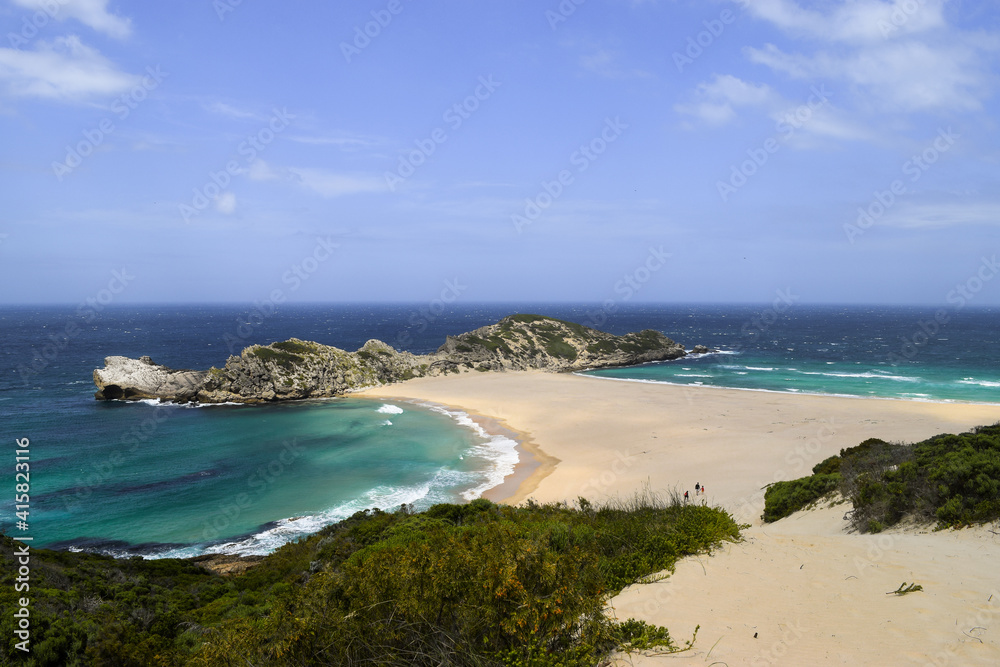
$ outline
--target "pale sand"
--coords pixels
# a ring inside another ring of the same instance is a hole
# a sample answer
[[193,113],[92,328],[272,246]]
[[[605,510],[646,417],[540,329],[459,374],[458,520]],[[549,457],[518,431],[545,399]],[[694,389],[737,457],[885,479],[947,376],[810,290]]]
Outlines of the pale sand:
[[[775,524],[760,526],[764,484],[809,475],[812,465],[870,437],[910,442],[1000,421],[1000,406],[829,397],[622,382],[536,372],[426,378],[367,391],[361,395],[437,402],[495,420],[517,432],[541,463],[506,501],[516,503],[530,497],[542,502],[627,496],[648,483],[654,491],[677,489],[728,509],[742,522],[753,523],[742,543],[728,546],[714,556],[683,560],[668,580],[625,591],[612,602],[620,618],[636,617],[667,626],[678,641],[690,638],[696,624],[702,625],[693,651],[667,657],[627,657],[634,664],[675,663],[707,665],[810,665],[814,664],[929,665],[1000,664],[1000,537],[986,529],[865,536],[844,534],[843,506],[797,515]],[[921,583],[925,590],[903,596],[885,595],[904,581]],[[695,481],[713,487],[703,499],[693,495]]]

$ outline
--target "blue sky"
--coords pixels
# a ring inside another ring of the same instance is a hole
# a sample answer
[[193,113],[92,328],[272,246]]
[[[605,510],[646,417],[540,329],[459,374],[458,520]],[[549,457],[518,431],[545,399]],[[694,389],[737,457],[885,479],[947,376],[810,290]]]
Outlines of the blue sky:
[[1000,207],[997,99],[1000,11],[993,3],[955,0],[829,1],[540,0],[301,2],[289,3],[206,0],[170,4],[99,0],[0,0],[0,169],[0,303],[80,302],[109,288],[120,303],[230,301],[430,301],[445,293],[467,301],[768,302],[787,289],[804,303],[948,303],[948,294],[963,286],[973,305],[1000,305],[1000,279],[994,281]]

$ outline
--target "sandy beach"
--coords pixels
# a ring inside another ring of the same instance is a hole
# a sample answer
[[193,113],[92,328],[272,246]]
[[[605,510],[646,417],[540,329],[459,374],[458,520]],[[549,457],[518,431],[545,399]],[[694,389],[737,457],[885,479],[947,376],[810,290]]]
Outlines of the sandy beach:
[[[514,432],[535,461],[489,497],[515,504],[529,497],[541,502],[628,496],[647,483],[654,491],[689,491],[694,501],[721,506],[752,527],[744,531],[745,540],[708,557],[682,560],[674,574],[660,583],[629,588],[611,602],[620,618],[635,617],[667,626],[679,643],[690,638],[696,624],[701,626],[693,650],[668,657],[622,656],[622,664],[779,665],[1000,665],[1000,536],[987,527],[956,532],[900,531],[871,536],[845,534],[844,505],[803,513],[762,527],[763,487],[774,481],[806,476],[814,464],[870,437],[907,442],[1000,421],[1000,406],[818,396],[613,381],[562,374],[525,372],[425,378],[365,391],[361,395],[395,400],[429,401],[465,410],[489,428],[490,423]],[[903,596],[887,595],[905,581],[920,583],[925,590]],[[694,483],[704,484],[708,494],[695,498]]]

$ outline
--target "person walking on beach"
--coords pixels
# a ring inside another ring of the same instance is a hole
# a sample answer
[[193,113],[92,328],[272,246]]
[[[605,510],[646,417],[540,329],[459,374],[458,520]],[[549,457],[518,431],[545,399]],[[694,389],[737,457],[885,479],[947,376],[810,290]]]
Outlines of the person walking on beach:
[[684,497],[685,502],[688,502],[689,498],[689,492],[685,490]]
[[696,494],[697,495],[699,495],[700,485],[700,484],[696,482],[695,486]]

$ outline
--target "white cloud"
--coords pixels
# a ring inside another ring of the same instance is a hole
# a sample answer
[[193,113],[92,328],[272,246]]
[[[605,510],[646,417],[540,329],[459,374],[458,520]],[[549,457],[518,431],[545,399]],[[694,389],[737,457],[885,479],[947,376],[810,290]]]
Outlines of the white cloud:
[[205,105],[205,109],[213,113],[219,114],[238,119],[249,119],[260,120],[264,117],[254,112],[240,109],[225,103],[216,101],[209,104]]
[[324,197],[332,197],[369,192],[379,192],[387,189],[385,181],[381,178],[364,175],[344,174],[323,169],[296,167],[273,167],[262,160],[256,160],[250,167],[248,176],[251,180],[262,181],[280,181],[293,182]]
[[219,195],[215,200],[215,206],[216,210],[226,215],[230,215],[235,211],[236,205],[236,197],[234,193],[228,191]]
[[58,20],[73,18],[93,29],[119,39],[127,37],[131,34],[131,20],[111,13],[107,10],[108,0],[13,0],[14,4],[34,11],[41,11]]
[[359,135],[351,133],[344,133],[337,135],[311,136],[305,135],[299,135],[289,136],[288,139],[294,142],[310,145],[325,146],[334,146],[346,150],[351,150],[365,148],[372,148],[384,144],[384,140],[379,138]]
[[586,70],[603,77],[613,79],[643,78],[651,75],[647,72],[639,69],[622,68],[618,64],[619,58],[617,54],[607,49],[602,48],[592,53],[580,57],[580,63]]
[[884,219],[878,220],[878,224],[909,229],[928,229],[978,225],[1000,226],[1000,203],[986,202],[940,202],[938,203],[905,203],[894,209],[890,209]]
[[986,35],[965,33],[947,24],[943,12],[944,0],[860,0],[836,5],[825,13],[801,7],[795,0],[755,0],[748,4],[748,11],[794,37],[808,38],[808,53],[789,53],[772,44],[745,50],[751,61],[797,79],[840,81],[848,85],[857,96],[859,108],[885,112],[909,113],[922,111],[943,112],[980,110],[992,77],[986,56],[996,49],[996,39]]
[[712,125],[721,125],[736,119],[736,107],[749,107],[774,106],[777,102],[777,97],[772,89],[765,84],[758,85],[746,82],[731,75],[717,75],[711,82],[699,84],[695,94],[695,101],[689,104],[677,104],[675,110],[683,114],[692,116],[705,123]]
[[0,48],[0,82],[9,95],[17,97],[35,97],[67,102],[82,101],[95,96],[109,97],[119,94],[141,82],[143,77],[124,73],[96,50],[83,44],[77,36],[68,36],[49,42],[39,42],[35,51]]
[[901,36],[916,34],[945,26],[943,11],[944,0],[864,0],[826,5],[831,7],[831,11],[823,13],[801,7],[793,0],[753,0],[746,4],[746,8],[752,15],[770,22],[783,30],[800,36],[830,41],[852,42],[856,43],[878,41]]
[[980,109],[986,86],[976,52],[960,44],[944,47],[933,47],[916,41],[888,43],[846,54],[819,53],[814,56],[787,54],[771,44],[762,49],[748,48],[747,53],[751,61],[800,79],[830,79],[844,81],[854,87],[881,111],[907,112],[935,110],[953,110],[964,111]]
[[305,187],[324,197],[336,197],[349,194],[383,191],[387,189],[385,181],[377,177],[342,174],[320,169],[302,168],[288,168],[292,175]]
[[723,125],[737,118],[739,108],[751,109],[768,117],[775,122],[775,131],[797,148],[815,147],[820,139],[856,140],[874,138],[870,130],[850,120],[842,109],[837,108],[831,100],[832,92],[821,86],[809,89],[800,101],[791,103],[766,84],[754,84],[730,75],[717,75],[712,81],[698,85],[693,103],[676,105],[675,110],[708,125]]

